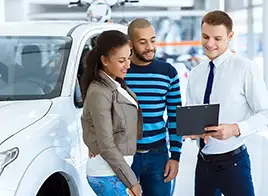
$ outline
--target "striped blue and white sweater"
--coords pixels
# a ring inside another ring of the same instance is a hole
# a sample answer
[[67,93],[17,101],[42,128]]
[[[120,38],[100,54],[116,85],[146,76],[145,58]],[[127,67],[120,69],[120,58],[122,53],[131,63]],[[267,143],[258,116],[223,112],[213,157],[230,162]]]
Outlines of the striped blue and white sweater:
[[[144,121],[143,134],[143,139],[137,141],[138,145],[138,150],[145,150],[158,148],[166,143],[167,129],[169,134],[170,145],[171,159],[178,160],[180,159],[182,143],[182,138],[176,135],[176,106],[181,105],[180,83],[176,69],[171,65],[164,61],[155,59],[153,62],[146,66],[139,66],[132,64],[125,79],[126,83],[132,91],[136,94],[141,107]],[[166,127],[166,122],[164,120],[164,115],[165,109],[167,109],[168,121]]]

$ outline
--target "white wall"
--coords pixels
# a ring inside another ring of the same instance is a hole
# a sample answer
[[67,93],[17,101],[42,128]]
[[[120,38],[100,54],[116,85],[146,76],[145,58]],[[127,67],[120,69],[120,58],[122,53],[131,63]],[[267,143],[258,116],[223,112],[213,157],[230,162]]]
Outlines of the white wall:
[[0,22],[4,22],[5,20],[5,0],[0,0]]
[[26,8],[24,4],[24,0],[6,0],[5,3],[5,19],[7,22],[16,21],[20,21],[25,20],[27,19],[25,14]]
[[224,10],[225,6],[225,0],[205,0],[205,9],[208,10]]

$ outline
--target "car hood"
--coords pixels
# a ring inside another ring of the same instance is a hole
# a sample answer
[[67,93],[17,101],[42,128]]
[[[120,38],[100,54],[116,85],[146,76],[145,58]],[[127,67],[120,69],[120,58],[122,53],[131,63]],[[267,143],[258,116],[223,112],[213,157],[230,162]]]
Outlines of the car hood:
[[47,113],[50,108],[52,104],[52,101],[48,100],[36,100],[32,101],[10,101],[0,102],[0,116],[1,122],[0,127],[1,125],[0,132],[0,144],[2,144],[5,140],[19,132],[28,126],[34,123],[40,119]]

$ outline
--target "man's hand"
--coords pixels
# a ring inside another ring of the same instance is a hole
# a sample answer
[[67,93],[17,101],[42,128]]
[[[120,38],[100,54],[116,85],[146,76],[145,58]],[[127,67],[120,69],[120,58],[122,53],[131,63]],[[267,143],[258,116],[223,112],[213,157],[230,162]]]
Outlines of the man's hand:
[[179,162],[175,160],[170,159],[167,163],[165,168],[164,175],[164,182],[166,182],[166,183],[171,181],[172,180],[177,176],[178,172]]
[[213,132],[208,132],[203,134],[204,137],[208,137],[210,136],[219,140],[224,140],[229,139],[229,138],[234,136],[238,137],[240,135],[240,131],[238,125],[236,124],[221,124],[223,125],[207,127],[206,126],[205,131],[215,131]]
[[185,141],[187,139],[195,140],[199,138],[203,138],[206,145],[207,141],[208,143],[209,136],[207,136],[203,134],[204,135],[195,135],[183,136],[182,140]]
[[198,138],[202,137],[202,135],[189,135],[187,136],[183,136],[182,139],[183,141],[187,139],[196,140]]
[[203,138],[205,143],[207,143],[210,136],[220,140],[224,140],[229,139],[229,138],[234,136],[238,137],[240,135],[240,131],[238,125],[236,124],[222,124],[222,125],[206,127],[205,130],[205,131],[209,131],[201,135],[197,135],[183,136],[183,138],[181,139],[185,140],[189,138],[193,140],[195,140],[198,138]]

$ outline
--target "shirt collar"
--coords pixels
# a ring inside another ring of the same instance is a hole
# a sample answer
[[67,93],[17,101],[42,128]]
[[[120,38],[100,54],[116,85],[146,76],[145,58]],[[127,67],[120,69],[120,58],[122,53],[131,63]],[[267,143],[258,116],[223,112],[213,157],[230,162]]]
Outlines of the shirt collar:
[[227,58],[233,54],[230,49],[227,49],[225,52],[212,61],[216,68],[220,66]]

